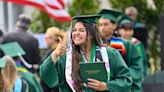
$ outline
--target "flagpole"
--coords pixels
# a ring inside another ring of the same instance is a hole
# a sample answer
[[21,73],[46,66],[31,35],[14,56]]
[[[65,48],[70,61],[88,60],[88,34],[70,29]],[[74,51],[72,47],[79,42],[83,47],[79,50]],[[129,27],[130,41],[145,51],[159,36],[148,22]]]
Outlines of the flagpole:
[[14,23],[13,14],[14,14],[13,10],[14,12],[13,8],[13,4],[10,2],[9,2],[7,7],[8,9],[8,29],[9,27],[8,32],[9,32],[13,31],[14,27]]
[[4,2],[0,2],[0,17],[1,15],[0,19],[1,21],[0,22],[0,26],[3,32],[6,32],[7,29],[5,29],[5,25],[6,27],[5,22],[5,18],[4,14],[5,16],[4,11]]

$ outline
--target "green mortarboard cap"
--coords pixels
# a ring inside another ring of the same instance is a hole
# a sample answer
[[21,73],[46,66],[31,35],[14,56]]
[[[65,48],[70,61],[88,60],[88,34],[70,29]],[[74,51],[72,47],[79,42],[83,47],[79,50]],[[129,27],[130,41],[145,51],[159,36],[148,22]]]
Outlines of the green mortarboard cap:
[[129,24],[133,24],[133,20],[129,17],[127,15],[123,15],[119,17],[117,21],[118,23],[118,25],[119,27],[123,25]]
[[106,19],[108,19],[112,21],[116,22],[119,15],[120,16],[122,13],[121,12],[107,9],[103,9],[97,14],[101,14],[101,18]]
[[91,23],[95,23],[96,25],[96,19],[100,17],[100,15],[84,15],[82,16],[74,16],[72,20],[83,21],[81,22]]
[[6,61],[2,58],[0,58],[0,69],[5,67],[6,63]]
[[25,53],[25,52],[17,42],[10,42],[12,43],[8,43],[0,45],[0,47],[3,51],[5,55],[10,55],[8,56],[15,57],[20,55],[24,55]]

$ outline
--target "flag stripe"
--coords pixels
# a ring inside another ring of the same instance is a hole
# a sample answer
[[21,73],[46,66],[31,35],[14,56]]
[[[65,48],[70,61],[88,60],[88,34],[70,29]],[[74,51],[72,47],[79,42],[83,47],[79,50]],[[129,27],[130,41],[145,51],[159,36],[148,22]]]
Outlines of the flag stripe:
[[55,0],[43,0],[45,4],[51,8],[56,9],[63,9],[62,5],[60,5],[60,3]]
[[[54,0],[53,4],[50,5],[49,2],[50,3],[48,0],[46,4],[43,0],[2,0],[8,2],[11,2],[19,4],[28,5],[36,7],[45,12],[49,14],[48,15],[56,20],[56,21],[61,22],[67,22],[71,20],[71,18],[67,12],[63,9],[61,7],[63,6],[59,4],[61,3],[56,3]],[[48,3],[49,5],[47,5]],[[0,1],[3,1],[1,0]],[[55,3],[57,4],[54,4]],[[59,6],[56,6],[57,5]]]
[[56,0],[62,5],[62,6],[64,10],[65,5],[64,0]]

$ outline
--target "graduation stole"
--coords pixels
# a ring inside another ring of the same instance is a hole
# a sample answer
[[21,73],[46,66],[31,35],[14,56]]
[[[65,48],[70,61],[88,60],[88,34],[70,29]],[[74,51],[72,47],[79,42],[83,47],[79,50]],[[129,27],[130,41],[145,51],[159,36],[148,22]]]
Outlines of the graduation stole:
[[16,63],[16,67],[18,72],[20,72],[25,73],[29,71],[23,66],[21,61],[19,60],[17,60]]
[[123,43],[123,40],[119,38],[113,37],[109,40],[110,42],[109,46],[110,46],[118,50],[123,56],[126,55],[126,49]]
[[[76,92],[74,88],[75,83],[72,79],[71,75],[72,71],[72,50],[70,50],[66,52],[66,65],[65,72],[66,80],[68,84],[72,90],[74,92]],[[106,47],[102,47],[98,48],[92,51],[96,51],[95,52],[91,52],[94,54],[90,56],[92,57],[90,57],[93,62],[95,62],[95,60],[97,60],[95,56],[96,56],[96,52],[98,50],[99,50],[102,56],[102,59],[104,63],[105,61],[105,66],[107,71],[108,77],[108,81],[110,78],[110,67],[109,60],[107,52]],[[93,49],[96,48],[95,46]]]
[[[87,61],[81,49],[80,51],[82,58],[82,62],[86,62],[84,63],[91,62],[95,62],[96,50],[96,46],[94,45],[93,44],[91,52],[90,61]],[[100,61],[100,60],[99,59],[99,61]]]

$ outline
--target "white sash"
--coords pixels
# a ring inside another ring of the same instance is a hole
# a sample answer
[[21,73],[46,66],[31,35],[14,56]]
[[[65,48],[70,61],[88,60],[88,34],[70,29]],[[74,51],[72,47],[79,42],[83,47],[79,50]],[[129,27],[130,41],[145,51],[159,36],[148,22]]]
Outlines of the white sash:
[[[66,63],[65,72],[66,80],[68,84],[72,90],[74,92],[76,92],[74,88],[74,81],[73,81],[71,76],[72,70],[72,50],[70,50],[66,52]],[[107,52],[106,47],[101,47],[100,50],[102,57],[102,58],[105,63],[106,68],[108,76],[108,81],[110,77],[110,67],[109,60]]]

